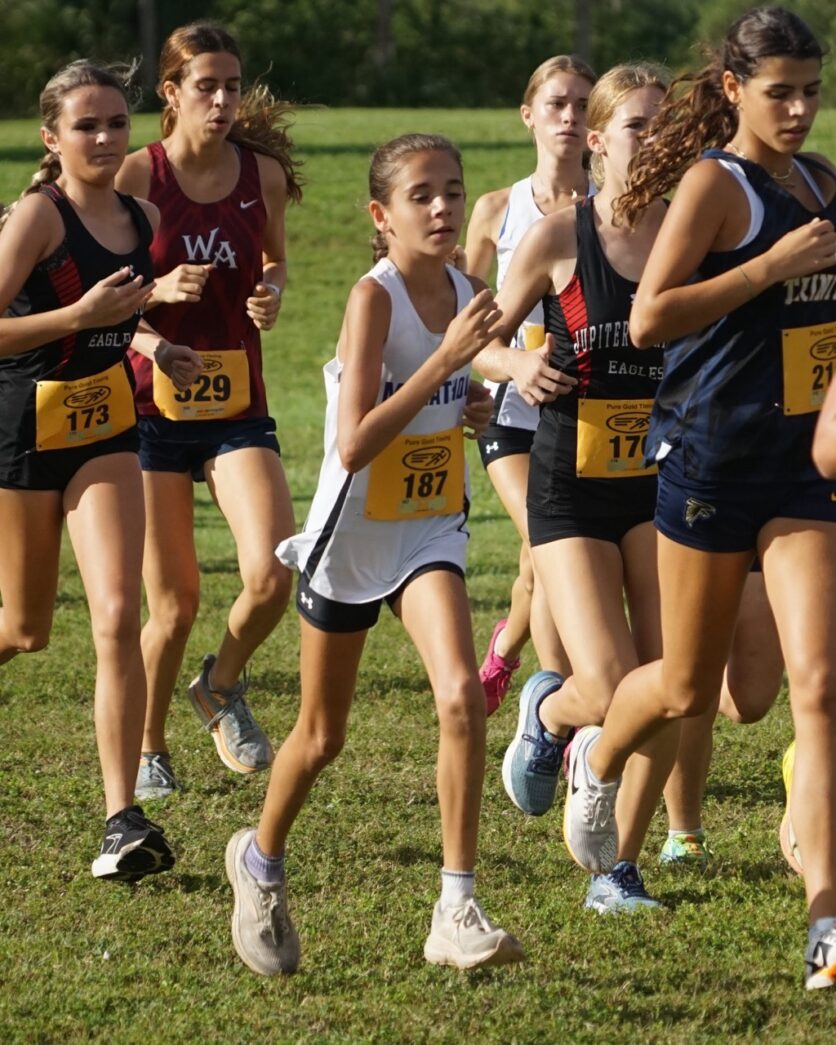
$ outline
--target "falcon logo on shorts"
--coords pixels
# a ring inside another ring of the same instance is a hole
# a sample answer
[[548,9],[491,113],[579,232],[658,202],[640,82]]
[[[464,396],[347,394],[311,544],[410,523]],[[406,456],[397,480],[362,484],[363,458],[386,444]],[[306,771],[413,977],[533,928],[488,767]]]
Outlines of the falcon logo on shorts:
[[716,513],[716,507],[712,505],[693,497],[688,497],[685,503],[685,507],[684,518],[687,525],[692,528],[697,521],[711,519]]

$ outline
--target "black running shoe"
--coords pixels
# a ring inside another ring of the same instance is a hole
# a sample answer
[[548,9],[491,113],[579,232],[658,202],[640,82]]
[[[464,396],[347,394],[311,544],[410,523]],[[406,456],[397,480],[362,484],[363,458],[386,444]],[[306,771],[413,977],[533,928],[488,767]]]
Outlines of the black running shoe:
[[98,878],[126,881],[137,881],[146,875],[162,872],[174,866],[175,858],[165,838],[163,828],[147,819],[141,807],[135,805],[124,809],[107,820],[100,854],[92,864],[92,875]]

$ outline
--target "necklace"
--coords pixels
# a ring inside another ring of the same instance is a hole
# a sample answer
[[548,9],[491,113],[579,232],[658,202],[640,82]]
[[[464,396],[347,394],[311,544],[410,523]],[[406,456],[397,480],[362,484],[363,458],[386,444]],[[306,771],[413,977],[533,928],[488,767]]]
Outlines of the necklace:
[[[794,162],[792,159],[790,169],[785,173],[781,173],[764,168],[773,180],[790,188],[794,187],[791,181],[794,171]],[[749,158],[736,144],[729,142],[726,148],[741,158],[750,162]]]

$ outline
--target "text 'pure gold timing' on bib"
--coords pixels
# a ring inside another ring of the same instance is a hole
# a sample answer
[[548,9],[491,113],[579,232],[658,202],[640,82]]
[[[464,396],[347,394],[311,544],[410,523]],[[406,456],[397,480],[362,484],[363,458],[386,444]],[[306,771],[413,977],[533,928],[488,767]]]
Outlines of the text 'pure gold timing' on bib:
[[462,427],[458,426],[444,431],[423,435],[400,434],[371,463],[365,509],[365,517],[386,521],[405,520],[460,513],[463,509],[465,465]]
[[794,415],[820,411],[836,368],[836,321],[822,325],[793,328],[782,330],[783,402],[784,415]]
[[179,391],[170,379],[155,365],[154,370],[153,389],[154,401],[161,415],[170,420],[215,420],[235,417],[247,409],[251,402],[249,371],[246,351],[242,349],[200,352],[205,367],[192,384],[185,390]]
[[580,478],[623,478],[655,474],[657,470],[655,464],[645,468],[644,458],[653,400],[649,399],[622,400],[578,399],[578,413],[576,471]]
[[37,381],[36,386],[36,450],[41,451],[82,447],[118,435],[136,424],[133,392],[123,362],[119,362],[108,369],[92,376],[66,381]]

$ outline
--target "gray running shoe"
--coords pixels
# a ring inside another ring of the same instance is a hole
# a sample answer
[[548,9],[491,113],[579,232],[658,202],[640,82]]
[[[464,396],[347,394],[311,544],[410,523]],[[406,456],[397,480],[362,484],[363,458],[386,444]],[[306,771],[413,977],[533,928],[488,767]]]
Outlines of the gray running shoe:
[[605,874],[613,868],[617,859],[618,837],[615,816],[615,804],[620,780],[604,783],[593,777],[587,762],[588,753],[602,732],[600,726],[587,726],[577,732],[570,747],[569,772],[563,829],[565,842],[572,858],[583,868],[594,874]]
[[256,832],[252,829],[242,829],[232,836],[226,848],[225,861],[226,873],[234,891],[234,909],[231,922],[233,942],[238,955],[249,968],[261,975],[270,976],[282,973],[289,974],[296,971],[300,957],[299,939],[288,913],[285,881],[271,885],[256,880],[245,865],[244,856]]
[[515,937],[492,924],[476,900],[472,898],[459,907],[450,907],[442,911],[440,903],[436,903],[432,919],[431,930],[424,947],[424,957],[430,964],[449,965],[462,969],[499,965],[522,961],[525,957],[524,949]]
[[584,906],[601,914],[634,911],[639,908],[657,908],[662,906],[658,901],[649,896],[645,888],[642,876],[636,864],[626,860],[618,862],[610,873],[603,875],[593,875],[585,901]]
[[168,797],[178,786],[171,764],[170,755],[166,752],[143,752],[141,756],[135,789],[135,797],[141,801],[152,799],[163,799]]
[[514,804],[525,813],[536,816],[544,815],[553,805],[563,755],[567,741],[551,737],[544,728],[539,717],[539,707],[547,696],[561,687],[564,679],[554,671],[540,671],[527,680],[520,694],[520,707],[516,733],[504,756],[502,770],[504,788]]
[[203,725],[212,736],[222,762],[235,773],[247,774],[268,768],[273,760],[273,750],[269,740],[261,728],[256,723],[244,698],[248,685],[247,675],[230,689],[211,689],[209,682],[210,672],[216,660],[215,655],[209,654],[204,657],[201,673],[191,684],[188,691],[190,700]]

